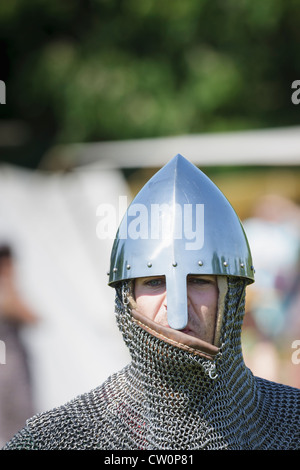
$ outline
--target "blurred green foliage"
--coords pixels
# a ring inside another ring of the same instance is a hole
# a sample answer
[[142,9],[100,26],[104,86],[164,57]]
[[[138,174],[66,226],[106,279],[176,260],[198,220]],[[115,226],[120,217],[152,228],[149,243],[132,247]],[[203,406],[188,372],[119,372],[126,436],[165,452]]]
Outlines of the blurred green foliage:
[[148,137],[290,125],[299,123],[300,109],[291,104],[291,83],[300,77],[300,5],[298,0],[89,0],[82,1],[62,0],[11,0],[0,4],[0,35],[2,50],[0,79],[5,80],[7,91],[7,105],[1,107],[1,118],[25,120],[30,126],[33,141],[40,151],[54,143],[94,141]]

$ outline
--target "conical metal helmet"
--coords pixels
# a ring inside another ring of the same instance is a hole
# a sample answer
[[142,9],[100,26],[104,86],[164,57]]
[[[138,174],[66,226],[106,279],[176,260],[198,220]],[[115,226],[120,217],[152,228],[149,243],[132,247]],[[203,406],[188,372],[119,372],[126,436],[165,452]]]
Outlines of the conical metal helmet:
[[172,329],[184,329],[188,322],[187,301],[187,278],[188,274],[234,276],[246,279],[248,283],[254,282],[254,272],[250,250],[244,230],[236,213],[226,198],[213,182],[200,170],[180,155],[177,155],[148,181],[131,203],[120,225],[112,248],[109,278],[109,285],[114,286],[116,282],[142,277],[165,276],[168,306],[168,324]]

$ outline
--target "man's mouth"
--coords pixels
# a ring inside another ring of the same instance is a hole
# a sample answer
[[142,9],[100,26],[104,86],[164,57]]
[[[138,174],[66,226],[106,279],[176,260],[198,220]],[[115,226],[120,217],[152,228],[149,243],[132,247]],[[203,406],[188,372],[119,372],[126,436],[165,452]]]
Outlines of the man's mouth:
[[179,331],[183,332],[182,333],[190,335],[194,333],[193,332],[190,328],[185,327],[187,328],[185,328]]

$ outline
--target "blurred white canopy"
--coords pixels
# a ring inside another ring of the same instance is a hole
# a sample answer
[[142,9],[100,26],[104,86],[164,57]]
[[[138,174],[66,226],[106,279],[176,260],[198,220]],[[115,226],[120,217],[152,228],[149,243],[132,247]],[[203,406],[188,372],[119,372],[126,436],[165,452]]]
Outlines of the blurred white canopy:
[[73,144],[55,147],[46,154],[42,164],[43,168],[61,168],[80,165],[93,164],[100,168],[160,167],[165,164],[174,156],[179,153],[195,164],[204,166],[217,165],[300,165],[300,126],[293,127],[243,131],[155,138],[80,144]]
[[101,203],[118,205],[119,195],[128,195],[127,185],[118,171],[91,171],[83,169],[66,173],[48,173],[26,170],[4,164],[0,169],[0,243],[10,243],[16,255],[17,283],[23,298],[39,318],[37,325],[25,327],[23,337],[29,357],[36,411],[42,411],[64,403],[78,394],[88,391],[101,383],[112,373],[121,369],[129,360],[129,354],[116,325],[114,313],[114,290],[106,285],[112,239],[97,239],[96,231],[97,221],[97,208]]

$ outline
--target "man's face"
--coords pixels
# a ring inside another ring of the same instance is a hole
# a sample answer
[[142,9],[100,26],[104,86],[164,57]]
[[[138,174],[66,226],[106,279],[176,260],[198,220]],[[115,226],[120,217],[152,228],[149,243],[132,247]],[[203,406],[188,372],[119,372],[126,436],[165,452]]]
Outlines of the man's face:
[[[216,321],[218,301],[218,293],[217,278],[214,276],[209,276],[189,275],[187,279],[187,292],[188,322],[187,326],[181,331],[191,336],[199,338],[209,343],[213,343]],[[153,321],[163,326],[168,327],[167,310],[167,297],[165,277],[160,275],[159,277],[151,277],[137,278],[135,281],[135,291],[136,309],[143,315]]]

